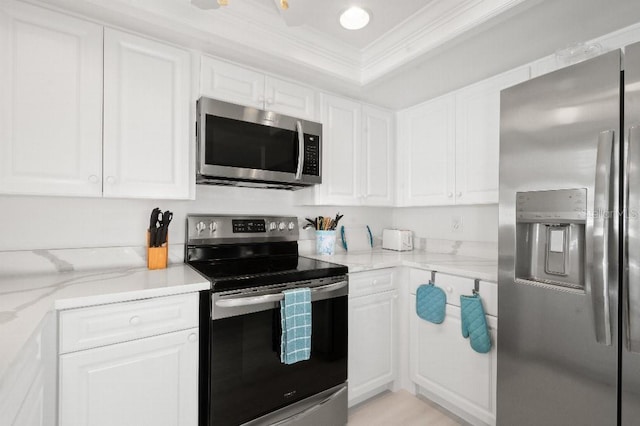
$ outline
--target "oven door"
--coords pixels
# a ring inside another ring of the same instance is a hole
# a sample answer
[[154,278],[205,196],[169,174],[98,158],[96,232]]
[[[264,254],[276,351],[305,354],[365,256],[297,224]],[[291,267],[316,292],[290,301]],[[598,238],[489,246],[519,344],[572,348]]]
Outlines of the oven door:
[[220,297],[220,292],[213,295],[213,317],[224,316],[211,321],[210,338],[210,378],[209,417],[210,425],[240,425],[345,384],[347,379],[347,281],[341,281],[328,284],[324,283],[312,290],[312,338],[310,359],[289,365],[280,362],[281,327],[279,302],[272,302],[269,298],[277,298],[281,293],[244,297]]

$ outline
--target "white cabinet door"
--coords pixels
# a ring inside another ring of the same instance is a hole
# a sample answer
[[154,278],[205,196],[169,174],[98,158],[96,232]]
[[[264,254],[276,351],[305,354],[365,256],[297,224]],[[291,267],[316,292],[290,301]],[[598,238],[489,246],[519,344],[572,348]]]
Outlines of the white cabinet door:
[[404,182],[404,188],[399,188],[402,194],[401,205],[410,206],[424,206],[454,204],[455,176],[455,128],[454,124],[455,114],[455,100],[453,95],[446,95],[410,109],[398,113],[398,143],[400,151],[398,165],[400,180]]
[[191,58],[188,51],[120,31],[105,29],[104,54],[105,63],[104,82],[104,197],[164,198],[185,199],[190,196],[191,168],[190,154]]
[[389,384],[395,380],[395,342],[396,292],[392,291],[349,299],[349,350],[348,365],[349,397],[350,405],[361,402],[358,398],[372,391]]
[[327,205],[347,205],[390,206],[394,204],[395,183],[394,168],[395,161],[394,148],[394,114],[389,111],[344,98],[323,93],[320,95],[321,119],[323,126],[322,184],[315,187],[297,191],[297,201],[302,204]]
[[500,91],[505,88],[529,79],[529,67],[522,67],[461,90],[456,93],[456,159],[455,198],[456,204],[475,204],[498,203],[499,142],[500,132]]
[[0,426],[56,426],[57,400],[57,364],[55,318],[54,312],[48,312],[38,327],[17,354],[10,366],[4,371],[0,384]]
[[264,74],[209,57],[203,55],[201,63],[201,95],[229,102],[250,106],[261,109],[264,107],[264,101],[265,81]]
[[362,110],[363,130],[361,171],[363,204],[374,206],[392,206],[394,202],[394,172],[395,156],[393,138],[394,133],[393,116],[391,112],[363,104]]
[[267,110],[299,118],[315,120],[315,91],[309,87],[301,85],[274,77],[230,63],[209,57],[203,55],[201,65],[201,95],[229,102]]
[[311,120],[315,120],[315,92],[310,88],[272,77],[266,75],[265,82],[264,109],[291,116]]
[[60,356],[60,405],[59,426],[111,426],[115,425],[148,426],[196,426],[198,419],[198,329],[194,328],[143,339],[72,353]]
[[[437,402],[459,415],[464,416],[468,414],[488,424],[495,424],[497,349],[497,320],[493,317],[487,316],[492,332],[493,346],[490,352],[485,354],[476,353],[470,346],[469,339],[462,338],[461,329],[460,307],[446,305],[446,318],[442,324],[434,324],[420,319],[415,312],[411,312],[410,321],[410,373],[412,381],[425,389],[438,398]],[[416,297],[411,295],[411,306],[415,306]]]
[[29,5],[23,2],[4,2],[0,7],[0,139],[0,193],[78,196],[101,196],[102,171],[102,26]]
[[318,204],[332,204],[353,205],[358,203],[360,194],[358,176],[360,166],[359,161],[360,152],[359,145],[361,134],[361,103],[322,93],[321,98],[323,131],[322,160],[322,184],[318,187],[319,195]]

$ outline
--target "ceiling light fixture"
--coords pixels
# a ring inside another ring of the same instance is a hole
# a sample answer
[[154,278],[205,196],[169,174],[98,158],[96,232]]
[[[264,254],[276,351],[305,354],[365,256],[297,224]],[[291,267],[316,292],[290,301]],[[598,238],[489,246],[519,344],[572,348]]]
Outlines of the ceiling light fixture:
[[340,23],[345,29],[352,30],[358,30],[364,28],[369,22],[370,18],[369,13],[365,10],[359,7],[353,6],[343,12],[340,17]]

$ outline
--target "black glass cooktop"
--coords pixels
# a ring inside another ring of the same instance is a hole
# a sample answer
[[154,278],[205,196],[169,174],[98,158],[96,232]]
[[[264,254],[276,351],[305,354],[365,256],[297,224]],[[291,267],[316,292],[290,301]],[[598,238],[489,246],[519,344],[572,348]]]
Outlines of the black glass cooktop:
[[187,247],[187,263],[211,280],[213,292],[217,292],[254,287],[337,276],[347,274],[348,270],[346,266],[304,257],[297,256],[297,243],[293,246],[287,243],[275,244],[264,244],[238,245],[223,247]]

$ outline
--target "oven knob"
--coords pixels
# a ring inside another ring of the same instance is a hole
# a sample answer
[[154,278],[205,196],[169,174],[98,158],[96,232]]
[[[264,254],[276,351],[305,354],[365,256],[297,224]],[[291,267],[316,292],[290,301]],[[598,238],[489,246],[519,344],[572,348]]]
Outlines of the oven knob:
[[269,231],[274,231],[277,229],[277,225],[276,222],[270,222],[269,225]]
[[206,224],[202,221],[196,224],[196,230],[198,233],[199,234],[206,228]]
[[288,225],[288,229],[291,231],[294,230],[295,226],[294,222],[290,222]]
[[215,222],[211,222],[209,225],[209,227],[210,233],[214,233],[217,229],[217,223]]
[[285,230],[286,226],[284,222],[280,222],[278,226],[278,229],[281,231]]

